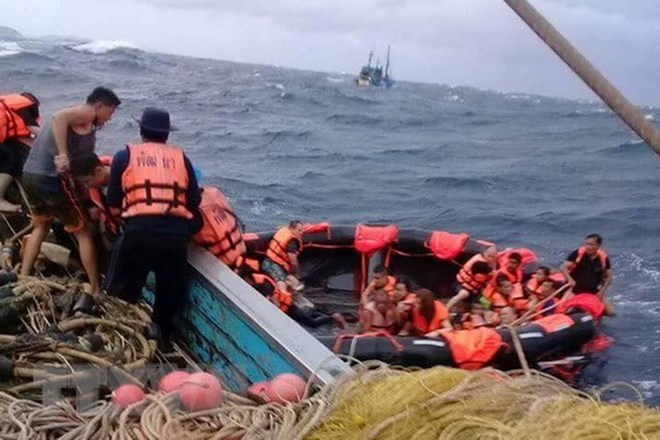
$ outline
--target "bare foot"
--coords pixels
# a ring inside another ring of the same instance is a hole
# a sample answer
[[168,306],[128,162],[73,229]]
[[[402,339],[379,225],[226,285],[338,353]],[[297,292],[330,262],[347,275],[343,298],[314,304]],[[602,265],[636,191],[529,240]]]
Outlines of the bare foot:
[[336,312],[331,315],[332,318],[338,326],[342,329],[346,329],[348,325],[345,319],[344,318],[340,313]]
[[13,204],[4,199],[0,199],[0,212],[20,212],[21,210],[21,206],[19,205]]

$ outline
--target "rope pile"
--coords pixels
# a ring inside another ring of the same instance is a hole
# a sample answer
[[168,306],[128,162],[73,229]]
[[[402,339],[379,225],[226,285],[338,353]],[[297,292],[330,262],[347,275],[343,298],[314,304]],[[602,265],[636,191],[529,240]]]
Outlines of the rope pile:
[[101,295],[96,297],[93,315],[73,314],[72,309],[79,295],[85,292],[85,285],[73,280],[41,279],[30,277],[21,277],[20,281],[0,287],[0,327],[4,334],[0,334],[0,390],[24,397],[39,398],[38,391],[46,384],[65,383],[74,379],[80,379],[90,373],[88,367],[83,371],[76,371],[78,366],[106,368],[126,382],[140,383],[128,373],[147,364],[155,355],[157,343],[144,337],[144,331],[150,323],[149,311],[141,306],[132,305],[111,296]]
[[246,440],[269,439],[275,440],[392,439],[521,439],[649,439],[660,438],[660,412],[635,403],[604,403],[599,397],[576,391],[554,378],[538,373],[527,376],[516,372],[508,374],[494,370],[471,372],[442,367],[419,371],[404,371],[377,362],[357,365],[355,372],[319,389],[299,403],[261,405],[233,393],[225,392],[223,404],[219,408],[188,414],[180,409],[177,394],[148,394],[144,401],[123,408],[101,401],[80,412],[65,401],[47,407],[0,393],[0,439],[25,440],[36,438],[47,439],[127,439]]

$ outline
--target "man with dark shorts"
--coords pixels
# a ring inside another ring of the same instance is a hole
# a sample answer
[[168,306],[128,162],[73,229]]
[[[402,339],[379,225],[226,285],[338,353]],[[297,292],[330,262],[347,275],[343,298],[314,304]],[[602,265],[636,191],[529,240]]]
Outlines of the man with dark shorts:
[[5,199],[5,195],[13,180],[21,177],[24,163],[29,153],[29,148],[39,131],[39,101],[34,95],[28,92],[24,92],[20,94],[0,95],[0,212],[20,212],[20,205],[12,203]]
[[101,293],[100,277],[93,238],[87,224],[87,216],[71,178],[70,159],[77,156],[93,153],[95,149],[96,131],[110,120],[115,110],[121,103],[115,93],[105,87],[96,87],[88,97],[85,104],[76,105],[59,111],[55,114],[52,120],[46,123],[34,142],[24,167],[23,184],[33,215],[34,229],[27,242],[24,252],[20,274],[29,276],[40,250],[42,242],[49,231],[52,221],[56,218],[60,220],[66,231],[74,235],[78,243],[80,256],[91,286],[92,294]]

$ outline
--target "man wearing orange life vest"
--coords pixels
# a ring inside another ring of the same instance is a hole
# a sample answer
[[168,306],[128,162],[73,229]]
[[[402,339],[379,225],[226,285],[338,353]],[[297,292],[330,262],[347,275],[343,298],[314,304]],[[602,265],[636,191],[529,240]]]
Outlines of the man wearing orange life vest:
[[292,290],[299,291],[305,287],[299,280],[298,275],[299,269],[298,256],[302,250],[303,225],[301,221],[295,220],[289,223],[289,225],[278,229],[270,241],[266,253],[266,257],[262,263],[262,270],[276,281],[281,290]]
[[199,209],[201,216],[202,224],[201,228],[193,237],[194,241],[205,248],[217,258],[232,269],[236,269],[247,250],[242,233],[242,224],[233,211],[227,199],[219,189],[212,187],[201,187],[201,203]]
[[466,262],[461,268],[456,276],[457,284],[457,293],[447,302],[447,309],[452,310],[455,305],[470,298],[477,300],[480,296],[483,290],[492,278],[493,271],[497,270],[497,248],[494,246],[490,246],[481,253],[475,255]]
[[32,93],[24,92],[20,94],[0,95],[0,211],[7,212],[16,212],[20,210],[20,206],[9,202],[4,198],[7,190],[15,178],[21,177],[25,161],[29,153],[29,148],[39,131],[39,101]]
[[108,206],[120,210],[124,223],[124,231],[114,244],[106,281],[106,291],[130,302],[137,302],[149,271],[154,271],[156,280],[153,320],[162,334],[161,342],[167,344],[173,328],[173,315],[183,299],[187,281],[187,246],[191,231],[191,220],[200,203],[200,193],[192,165],[182,150],[167,143],[168,137],[171,130],[169,113],[161,108],[146,107],[139,122],[142,143],[128,146],[113,156],[107,199]]
[[386,291],[391,296],[392,296],[397,280],[395,277],[391,276],[388,268],[383,265],[377,265],[373,270],[372,280],[361,295],[361,301],[360,305],[363,309],[370,302],[375,291],[381,289]]
[[561,267],[562,272],[566,278],[567,282],[572,286],[572,293],[590,293],[595,294],[602,300],[604,300],[605,294],[611,282],[612,276],[609,256],[601,249],[602,241],[602,237],[598,234],[591,234],[586,237],[584,244],[579,248],[571,253]]

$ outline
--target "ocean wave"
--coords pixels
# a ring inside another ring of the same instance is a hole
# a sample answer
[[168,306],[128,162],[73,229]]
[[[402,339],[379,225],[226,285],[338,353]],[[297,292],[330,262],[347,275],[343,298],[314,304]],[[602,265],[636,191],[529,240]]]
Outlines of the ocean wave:
[[358,113],[356,114],[333,114],[325,118],[325,121],[330,122],[341,124],[352,125],[376,125],[380,124],[384,122],[383,118],[366,115],[367,114]]
[[347,81],[343,78],[339,78],[326,76],[326,80],[329,82],[334,83],[343,83]]
[[87,43],[75,46],[71,49],[81,52],[96,54],[102,54],[121,49],[139,49],[136,45],[132,43],[127,41],[115,40],[98,40]]
[[641,140],[629,140],[629,141],[619,144],[603,148],[602,148],[597,152],[613,155],[627,155],[633,153],[646,152],[646,144]]
[[268,145],[276,141],[289,140],[293,139],[298,140],[303,140],[307,138],[312,135],[312,131],[308,130],[302,130],[298,131],[285,129],[286,130],[264,130],[259,136],[269,138]]
[[440,186],[444,188],[457,189],[490,189],[494,184],[487,179],[481,178],[460,177],[444,176],[436,176],[424,179],[424,183],[436,187]]
[[0,57],[6,57],[16,55],[24,52],[24,51],[17,42],[0,42]]

